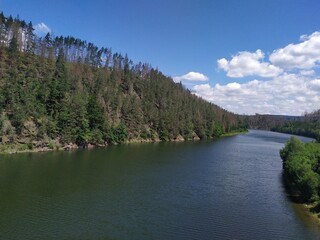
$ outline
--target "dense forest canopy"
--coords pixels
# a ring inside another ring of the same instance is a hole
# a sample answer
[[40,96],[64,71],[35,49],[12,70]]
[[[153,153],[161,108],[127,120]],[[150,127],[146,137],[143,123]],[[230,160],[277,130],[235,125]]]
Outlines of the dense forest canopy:
[[72,37],[54,37],[48,33],[45,37],[37,37],[33,31],[33,25],[17,18],[6,17],[0,12],[0,146],[15,144],[25,145],[30,148],[37,147],[54,147],[72,143],[83,146],[89,144],[100,145],[117,143],[136,140],[161,140],[165,141],[187,139],[219,137],[221,134],[241,128],[238,116],[200,98],[194,95],[179,83],[174,83],[171,78],[166,76],[156,69],[152,68],[150,64],[134,63],[125,55],[112,52],[111,48],[100,48],[91,43]]
[[299,118],[297,117],[291,117],[279,115],[260,114],[257,114],[253,115],[246,115],[242,116],[243,120],[248,128],[252,129],[271,130],[273,127],[285,124],[288,121],[299,120]]
[[280,152],[283,162],[284,173],[287,181],[291,186],[300,192],[301,198],[305,201],[316,201],[319,205],[320,187],[320,144],[312,142],[308,143],[303,143],[298,138],[292,137],[285,146]]

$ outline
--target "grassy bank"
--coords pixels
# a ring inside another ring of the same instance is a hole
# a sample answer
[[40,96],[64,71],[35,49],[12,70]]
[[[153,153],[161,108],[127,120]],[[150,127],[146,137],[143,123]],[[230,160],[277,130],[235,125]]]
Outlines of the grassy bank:
[[16,153],[33,152],[40,152],[58,150],[63,150],[63,148],[59,147],[46,146],[42,147],[35,147],[30,144],[20,144],[16,143],[18,144],[12,144],[0,145],[0,154],[12,154]]
[[222,134],[221,137],[228,137],[237,135],[241,134],[245,134],[249,131],[246,129],[244,130],[239,130],[241,131],[237,130],[239,131],[233,131]]

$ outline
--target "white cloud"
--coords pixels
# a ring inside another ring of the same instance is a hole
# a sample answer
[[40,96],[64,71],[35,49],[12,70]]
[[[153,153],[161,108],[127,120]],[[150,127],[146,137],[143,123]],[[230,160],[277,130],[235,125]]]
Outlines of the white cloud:
[[[319,73],[320,65],[320,32],[315,32],[310,35],[301,35],[299,44],[290,44],[282,48],[276,50],[264,61],[265,55],[260,49],[254,52],[243,51],[236,54],[229,60],[222,58],[217,61],[219,69],[223,69],[226,73],[228,77],[239,78],[249,76],[254,76],[259,79],[244,82],[237,81],[224,84],[217,83],[213,86],[208,83],[189,86],[193,90],[195,94],[230,111],[241,114],[252,114],[259,113],[289,115],[300,115],[306,112],[310,112],[320,108],[320,77]],[[268,76],[268,80],[260,79]]]
[[217,84],[213,87],[208,84],[197,85],[193,87],[195,94],[230,111],[241,114],[245,113],[248,114],[262,113],[271,114],[279,114],[298,115],[302,114],[306,111],[312,111],[320,108],[320,79],[314,79],[304,76],[296,74],[284,74],[268,81],[262,81],[254,80],[241,84],[236,82],[223,85]]
[[224,58],[218,60],[217,62],[219,68],[227,72],[227,77],[239,78],[247,76],[276,77],[284,71],[282,69],[271,64],[266,62],[260,61],[264,58],[264,54],[259,48],[255,53],[243,51],[232,57],[230,61]]
[[310,87],[311,88],[315,90],[320,91],[320,79],[317,79],[310,81],[309,85]]
[[301,70],[300,73],[301,75],[306,76],[311,76],[315,75],[315,71],[313,70]]
[[34,26],[35,31],[34,29],[35,34],[39,36],[43,36],[47,34],[47,33],[51,33],[51,29],[44,23],[42,22],[38,24]]
[[310,69],[316,67],[314,66],[319,66],[320,60],[320,32],[315,32],[309,36],[303,35],[300,37],[301,43],[295,44],[290,44],[285,47],[276,50],[271,54],[269,59],[271,63],[279,67],[290,70],[295,68],[298,69]]
[[173,77],[174,82],[189,81],[208,81],[208,77],[201,73],[197,72],[190,72],[186,74],[185,75]]

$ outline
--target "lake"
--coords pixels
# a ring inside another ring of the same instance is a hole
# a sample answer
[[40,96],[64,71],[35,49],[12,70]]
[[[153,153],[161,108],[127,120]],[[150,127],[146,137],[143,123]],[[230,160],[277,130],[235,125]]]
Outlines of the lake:
[[[171,143],[130,144],[98,149],[42,153],[7,155],[0,155],[0,239],[184,239],[320,239],[320,229],[299,206],[289,201],[282,182],[282,162],[279,156],[279,151],[291,135],[263,131],[251,130],[248,134],[223,138],[213,141],[202,141]],[[306,142],[311,139],[299,137]]]

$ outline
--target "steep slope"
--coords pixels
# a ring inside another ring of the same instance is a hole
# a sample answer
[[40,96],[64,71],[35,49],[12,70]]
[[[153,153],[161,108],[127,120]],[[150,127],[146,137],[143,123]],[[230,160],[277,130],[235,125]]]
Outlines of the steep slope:
[[13,144],[19,144],[25,148],[53,147],[76,144],[78,146],[114,144],[129,141],[152,141],[161,140],[166,141],[188,139],[218,137],[225,132],[239,129],[238,116],[197,97],[148,64],[135,64],[126,56],[116,53],[112,53],[110,48],[99,48],[93,44],[71,37],[54,37],[49,34],[43,38],[38,38],[33,34],[32,23],[27,24],[23,21],[0,14],[0,145],[4,148]]

